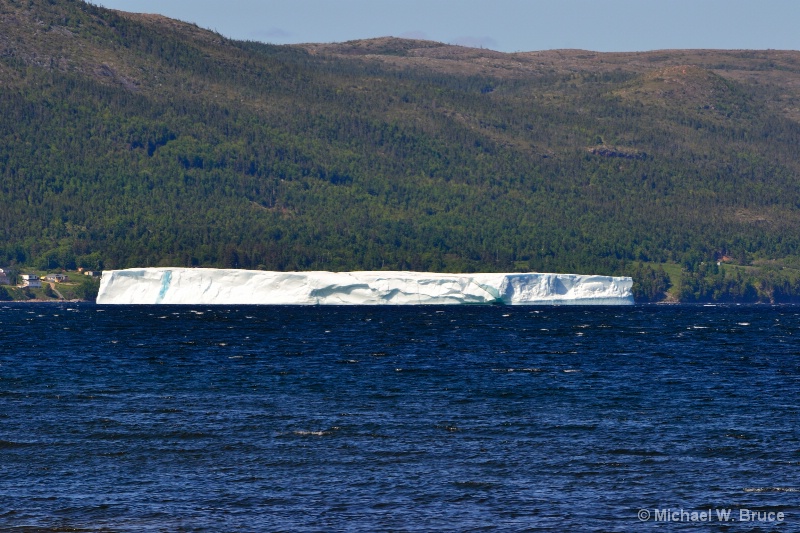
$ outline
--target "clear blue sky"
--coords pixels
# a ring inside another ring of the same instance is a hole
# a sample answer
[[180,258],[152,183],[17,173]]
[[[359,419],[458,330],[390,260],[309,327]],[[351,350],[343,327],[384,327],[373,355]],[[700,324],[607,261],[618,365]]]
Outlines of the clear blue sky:
[[598,51],[636,51],[683,48],[752,49],[800,49],[800,0],[90,0],[95,4],[131,12],[157,13],[215,30],[227,37],[281,44],[312,42],[335,42],[383,36],[411,37],[488,48],[505,52],[576,48]]

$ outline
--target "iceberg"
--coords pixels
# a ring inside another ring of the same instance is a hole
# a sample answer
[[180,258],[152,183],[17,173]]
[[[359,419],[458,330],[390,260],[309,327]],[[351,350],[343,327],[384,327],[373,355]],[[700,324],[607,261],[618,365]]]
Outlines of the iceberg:
[[550,305],[633,305],[632,278],[592,275],[537,273],[500,273],[454,274],[396,271],[329,272],[285,272],[200,268],[133,268],[133,269],[103,271],[97,300],[98,304],[254,305],[432,305],[465,304]]

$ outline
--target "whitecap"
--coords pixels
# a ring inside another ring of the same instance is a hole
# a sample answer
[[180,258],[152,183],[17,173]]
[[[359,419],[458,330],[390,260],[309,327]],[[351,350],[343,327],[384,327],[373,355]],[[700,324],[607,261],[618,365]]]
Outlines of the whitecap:
[[294,435],[307,436],[324,436],[332,434],[333,432],[342,429],[338,426],[333,426],[327,430],[319,430],[315,431],[305,430],[297,430],[293,431]]
[[786,492],[791,493],[800,492],[800,488],[792,487],[760,487],[758,488],[744,488],[743,491],[746,492],[758,493],[769,492]]

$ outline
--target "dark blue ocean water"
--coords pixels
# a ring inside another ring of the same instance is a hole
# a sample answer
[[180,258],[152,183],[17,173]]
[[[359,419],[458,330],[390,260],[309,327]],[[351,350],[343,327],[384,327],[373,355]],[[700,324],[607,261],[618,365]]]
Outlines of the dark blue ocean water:
[[[120,307],[83,304],[0,304],[0,531],[641,531],[703,528],[712,531],[800,531],[800,307],[739,306],[557,307]],[[731,511],[729,522],[719,521],[717,510]],[[699,524],[708,509],[714,520]]]

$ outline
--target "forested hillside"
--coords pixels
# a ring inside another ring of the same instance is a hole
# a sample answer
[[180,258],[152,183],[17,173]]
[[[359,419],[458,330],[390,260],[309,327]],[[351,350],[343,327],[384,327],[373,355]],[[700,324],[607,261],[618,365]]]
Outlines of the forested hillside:
[[[632,54],[557,51],[510,54],[392,38],[328,45],[278,46],[232,41],[195,26],[157,16],[126,14],[71,0],[1,0],[0,5],[0,264],[43,268],[120,268],[136,266],[207,266],[293,270],[407,269],[437,271],[560,271],[635,275],[639,300],[661,299],[668,288],[681,300],[786,301],[800,296],[800,51],[667,51]],[[670,280],[660,264],[676,269]]]

